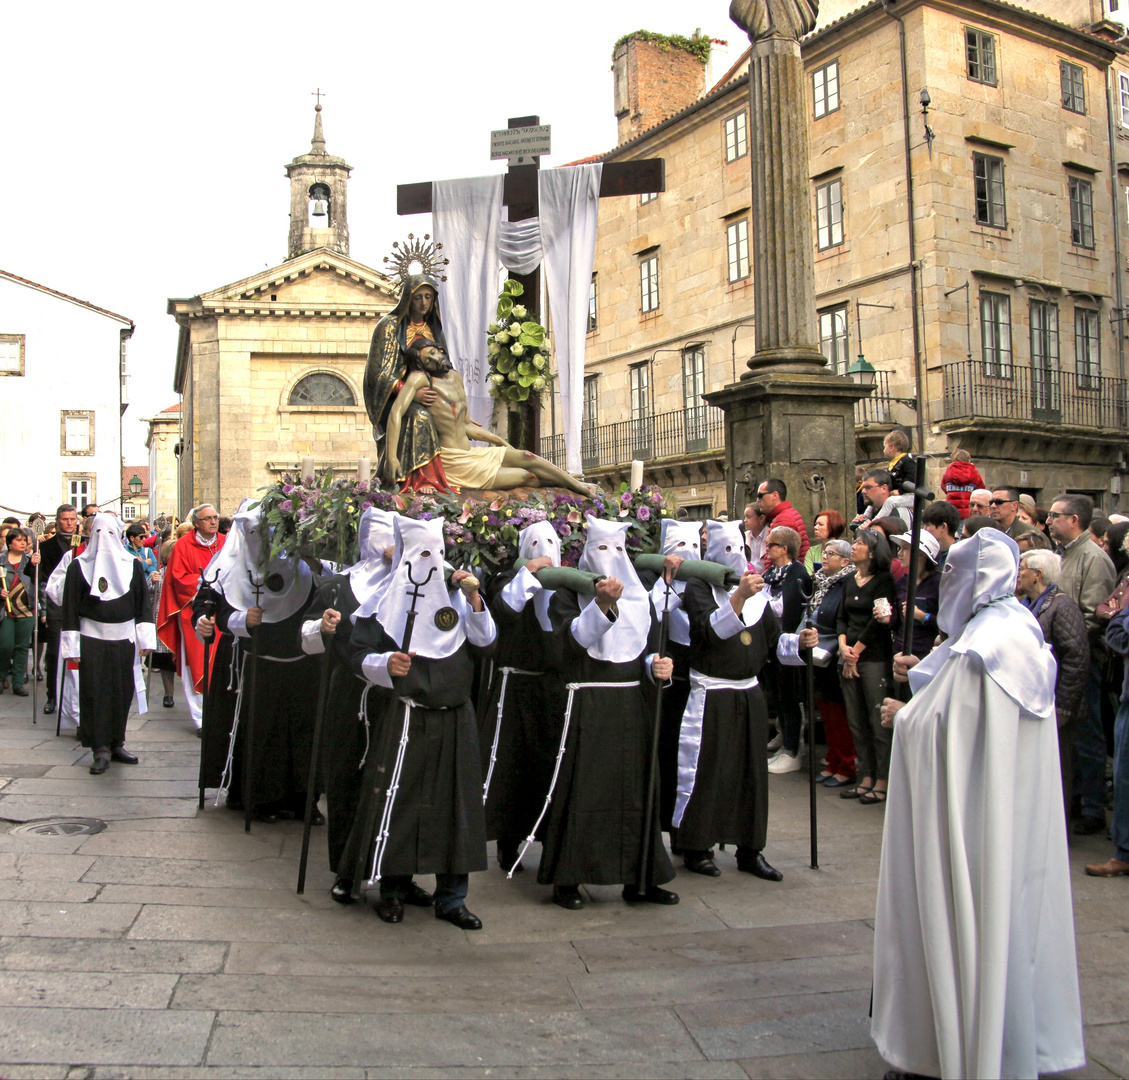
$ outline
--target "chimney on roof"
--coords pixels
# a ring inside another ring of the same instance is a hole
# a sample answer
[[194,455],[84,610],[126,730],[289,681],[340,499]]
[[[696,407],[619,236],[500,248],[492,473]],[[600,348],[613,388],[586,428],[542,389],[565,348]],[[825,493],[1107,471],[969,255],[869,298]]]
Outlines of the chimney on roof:
[[614,106],[619,145],[698,100],[705,92],[708,48],[695,50],[698,42],[709,43],[709,39],[697,35],[692,39],[666,36],[639,31],[617,43],[613,56]]

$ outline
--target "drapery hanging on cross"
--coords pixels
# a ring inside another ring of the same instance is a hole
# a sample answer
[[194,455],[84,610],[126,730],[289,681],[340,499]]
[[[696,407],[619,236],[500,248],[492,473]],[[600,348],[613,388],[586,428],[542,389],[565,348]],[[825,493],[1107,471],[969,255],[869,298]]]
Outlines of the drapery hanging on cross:
[[491,176],[434,182],[432,196],[434,234],[450,261],[447,281],[441,286],[440,309],[451,358],[464,380],[472,419],[488,426],[492,410],[486,361],[487,327],[494,319],[502,265],[512,273],[525,274],[544,264],[560,390],[567,470],[581,472],[580,437],[582,419],[584,356],[589,290],[594,256],[602,164],[596,163],[537,172],[539,217],[512,223],[503,219],[503,176]]

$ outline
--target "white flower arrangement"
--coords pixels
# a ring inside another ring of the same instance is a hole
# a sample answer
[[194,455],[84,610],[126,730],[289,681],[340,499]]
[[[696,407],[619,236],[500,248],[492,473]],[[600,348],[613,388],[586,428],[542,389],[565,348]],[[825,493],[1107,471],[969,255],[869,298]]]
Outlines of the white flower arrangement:
[[488,328],[489,393],[504,402],[510,410],[519,411],[526,402],[538,403],[540,393],[548,386],[548,379],[542,373],[548,370],[550,350],[545,327],[527,318],[529,309],[522,305],[515,305],[514,300],[524,292],[523,286],[517,281],[507,279],[499,297],[495,321]]

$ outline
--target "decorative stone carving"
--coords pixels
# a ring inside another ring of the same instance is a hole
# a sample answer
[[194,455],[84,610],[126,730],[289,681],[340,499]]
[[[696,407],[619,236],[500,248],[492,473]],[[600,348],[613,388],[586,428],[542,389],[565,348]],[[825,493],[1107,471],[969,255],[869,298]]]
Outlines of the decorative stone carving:
[[777,38],[797,40],[814,29],[818,13],[819,0],[732,0],[730,7],[730,18],[745,31],[753,42],[768,38]]

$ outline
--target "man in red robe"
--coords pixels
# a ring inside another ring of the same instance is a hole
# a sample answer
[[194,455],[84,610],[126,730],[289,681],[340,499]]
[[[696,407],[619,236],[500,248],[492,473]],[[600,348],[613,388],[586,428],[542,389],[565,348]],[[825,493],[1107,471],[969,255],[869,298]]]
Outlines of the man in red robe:
[[166,568],[157,620],[158,636],[174,655],[191,716],[198,733],[202,725],[202,690],[204,670],[203,644],[195,635],[191,622],[191,605],[199,586],[201,572],[223,545],[226,536],[218,534],[219,512],[209,504],[204,504],[190,511],[189,518],[194,527],[177,541]]

